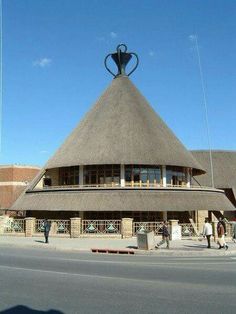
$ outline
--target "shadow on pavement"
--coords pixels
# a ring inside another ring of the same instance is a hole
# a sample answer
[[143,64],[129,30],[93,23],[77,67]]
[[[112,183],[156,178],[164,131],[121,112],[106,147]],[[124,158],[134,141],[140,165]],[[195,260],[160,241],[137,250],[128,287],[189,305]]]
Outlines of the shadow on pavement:
[[0,314],[65,314],[62,312],[57,310],[51,309],[48,311],[35,310],[25,306],[21,305],[17,305],[17,306],[10,308],[0,312]]
[[136,246],[128,246],[125,248],[134,249],[138,249],[138,247]]
[[207,248],[207,245],[184,245],[184,247],[190,247],[198,249],[201,248]]
[[45,243],[45,241],[41,240],[34,240],[34,242],[43,243]]

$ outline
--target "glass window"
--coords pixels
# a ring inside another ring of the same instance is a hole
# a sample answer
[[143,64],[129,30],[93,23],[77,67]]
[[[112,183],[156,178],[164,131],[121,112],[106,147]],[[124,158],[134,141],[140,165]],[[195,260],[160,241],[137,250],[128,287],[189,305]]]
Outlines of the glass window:
[[140,179],[140,168],[136,166],[134,166],[133,169],[133,180],[135,183],[139,183]]
[[143,183],[147,183],[148,177],[148,168],[144,167],[143,166],[140,170],[140,178],[142,182]]
[[173,186],[179,186],[186,185],[187,181],[186,171],[185,168],[177,167],[172,167],[168,166],[167,168],[166,166],[166,170],[167,184]]
[[65,167],[59,168],[59,184],[62,185],[78,185],[79,183],[79,166],[73,166],[69,167]]
[[125,181],[127,182],[131,182],[132,180],[132,167],[130,166],[125,166]]
[[120,183],[120,165],[92,165],[90,166],[84,166],[84,184],[87,185],[119,185]]
[[163,183],[162,182],[162,173],[161,168],[160,166],[156,166],[136,165],[126,165],[125,168],[125,179],[128,184],[130,181],[132,186],[132,183],[140,183],[145,185],[149,184],[154,185]]

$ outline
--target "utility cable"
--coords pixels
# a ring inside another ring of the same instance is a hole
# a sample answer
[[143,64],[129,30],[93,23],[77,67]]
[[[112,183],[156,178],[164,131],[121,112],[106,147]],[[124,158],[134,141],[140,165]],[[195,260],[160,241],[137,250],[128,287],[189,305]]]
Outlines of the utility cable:
[[198,38],[196,34],[193,36],[190,37],[195,40],[197,54],[198,60],[199,70],[201,82],[202,91],[203,95],[203,99],[205,114],[205,118],[207,134],[208,143],[209,151],[209,155],[211,174],[211,181],[213,189],[214,187],[214,173],[213,166],[212,153],[210,137],[209,123],[208,114],[207,103],[205,87],[203,76],[202,66],[201,61],[199,50],[198,42]]

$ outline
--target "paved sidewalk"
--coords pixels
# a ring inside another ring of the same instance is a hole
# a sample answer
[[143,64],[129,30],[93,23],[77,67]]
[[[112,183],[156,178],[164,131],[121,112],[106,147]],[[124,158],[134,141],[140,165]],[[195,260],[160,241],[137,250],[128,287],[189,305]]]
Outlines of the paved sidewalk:
[[[188,239],[184,240],[172,241],[170,243],[170,250],[166,249],[165,244],[158,249],[148,251],[138,250],[137,247],[137,240],[135,237],[126,239],[110,238],[59,238],[53,237],[49,238],[50,243],[45,245],[43,237],[26,237],[4,236],[0,236],[0,246],[32,248],[37,248],[74,251],[84,251],[91,252],[91,248],[108,249],[121,249],[119,250],[129,249],[134,250],[135,254],[145,254],[149,255],[172,256],[215,256],[236,255],[236,243],[233,243],[232,240],[228,241],[229,248],[226,252],[224,249],[219,250],[217,244],[212,241],[212,248],[207,250],[206,246],[207,246],[206,240],[201,241]],[[160,241],[161,237],[156,237],[156,242]]]

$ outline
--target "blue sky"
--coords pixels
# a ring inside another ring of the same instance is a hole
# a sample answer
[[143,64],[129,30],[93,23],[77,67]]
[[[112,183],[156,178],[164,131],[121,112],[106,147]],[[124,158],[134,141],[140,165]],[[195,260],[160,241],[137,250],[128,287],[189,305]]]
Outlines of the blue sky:
[[236,90],[235,86],[236,80],[236,1],[200,0],[159,1],[71,0],[2,0],[3,4],[3,95],[2,118],[2,144],[0,156],[0,164],[29,164],[42,166],[61,144],[113,79],[104,67],[103,62],[105,55],[114,51],[118,43],[126,43],[129,50],[138,53],[140,60],[140,66],[130,78],[155,110],[164,120],[188,149],[208,149],[203,98],[196,51],[191,35],[197,34],[206,91],[209,119],[210,136],[213,149],[236,150]]

